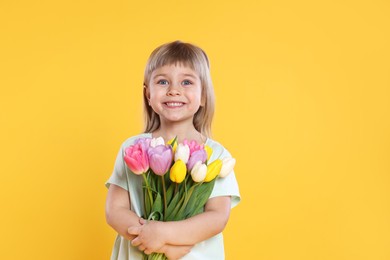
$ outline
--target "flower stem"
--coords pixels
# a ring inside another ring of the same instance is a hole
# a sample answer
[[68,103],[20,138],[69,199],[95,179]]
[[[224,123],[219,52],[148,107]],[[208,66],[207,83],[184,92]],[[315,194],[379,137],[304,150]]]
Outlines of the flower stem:
[[[153,203],[153,199],[149,184],[146,176],[146,173],[145,173],[143,174],[142,175],[144,179],[145,183],[145,185],[146,185],[149,196],[149,198],[152,206],[154,202]],[[145,217],[147,217],[146,215]]]
[[165,176],[163,175],[161,176],[162,180],[163,195],[164,205],[164,215],[163,213],[164,219],[167,213],[167,198],[165,186]]

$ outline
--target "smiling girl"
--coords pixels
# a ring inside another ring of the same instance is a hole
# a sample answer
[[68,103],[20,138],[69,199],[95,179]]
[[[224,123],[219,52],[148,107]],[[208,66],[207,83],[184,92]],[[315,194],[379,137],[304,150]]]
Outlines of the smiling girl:
[[233,171],[227,177],[217,179],[212,193],[202,213],[188,219],[168,222],[152,221],[147,222],[141,218],[142,212],[142,177],[134,174],[126,175],[124,158],[124,149],[140,137],[151,138],[162,136],[166,142],[177,136],[179,144],[185,140],[194,140],[198,143],[208,145],[213,149],[213,153],[209,161],[231,157],[230,153],[219,143],[211,139],[211,124],[214,112],[214,95],[209,68],[209,61],[204,51],[198,47],[192,44],[176,41],[161,46],[152,52],[147,64],[144,77],[144,103],[146,123],[145,132],[127,139],[122,145],[117,157],[113,173],[107,182],[108,192],[106,204],[106,218],[109,225],[118,232],[111,258],[113,260],[142,259],[141,250],[147,254],[154,252],[163,253],[170,259],[186,259],[215,260],[224,259],[224,248],[222,232],[228,221],[230,213],[230,209],[237,205],[240,200],[238,185]]

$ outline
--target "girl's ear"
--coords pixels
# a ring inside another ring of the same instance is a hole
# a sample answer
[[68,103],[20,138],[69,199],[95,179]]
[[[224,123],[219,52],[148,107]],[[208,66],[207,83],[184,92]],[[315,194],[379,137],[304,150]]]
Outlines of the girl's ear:
[[149,89],[146,84],[142,85],[144,86],[144,93],[145,97],[149,100],[150,98],[150,94]]
[[149,89],[145,83],[144,85],[144,89],[143,89],[145,100],[146,98],[145,103],[147,100],[149,107],[150,105],[150,93]]

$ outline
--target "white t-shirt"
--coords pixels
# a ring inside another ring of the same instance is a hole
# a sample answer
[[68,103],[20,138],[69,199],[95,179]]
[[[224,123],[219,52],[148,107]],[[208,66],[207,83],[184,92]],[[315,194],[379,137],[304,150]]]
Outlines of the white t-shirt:
[[[143,205],[142,176],[134,174],[129,170],[124,161],[124,149],[131,145],[139,138],[152,137],[151,133],[145,133],[127,139],[122,145],[117,156],[113,172],[106,184],[108,188],[110,184],[114,184],[128,191],[130,196],[130,209],[141,217],[143,210]],[[194,246],[189,253],[182,258],[182,260],[220,260],[224,259],[224,246],[222,232],[215,236],[199,243]],[[220,196],[231,196],[231,208],[237,205],[240,200],[239,188],[233,171],[229,175],[224,178],[217,178],[210,198]],[[125,260],[142,259],[142,252],[131,245],[130,241],[118,234],[115,241],[111,257],[111,260]],[[216,159],[220,158],[231,157],[230,153],[220,144],[213,140],[208,138],[205,144],[212,148],[213,152],[209,160],[210,163]]]

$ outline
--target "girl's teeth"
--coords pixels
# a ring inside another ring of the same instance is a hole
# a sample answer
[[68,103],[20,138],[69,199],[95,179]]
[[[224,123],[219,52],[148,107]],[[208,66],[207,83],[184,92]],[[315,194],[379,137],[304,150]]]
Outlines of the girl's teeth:
[[178,103],[174,102],[176,103],[166,103],[167,106],[172,107],[178,107],[183,105],[183,103]]

